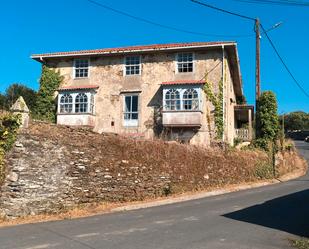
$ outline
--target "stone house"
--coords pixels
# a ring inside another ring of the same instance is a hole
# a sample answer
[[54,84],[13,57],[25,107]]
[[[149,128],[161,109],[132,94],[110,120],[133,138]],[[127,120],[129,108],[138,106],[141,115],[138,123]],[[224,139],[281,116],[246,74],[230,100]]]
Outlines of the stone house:
[[214,117],[216,111],[212,102],[203,89],[205,84],[210,84],[213,93],[218,96],[221,90],[223,98],[222,104],[223,112],[223,141],[232,144],[237,136],[245,140],[251,137],[251,123],[253,115],[253,106],[239,105],[237,101],[243,97],[243,93],[237,46],[236,42],[194,42],[189,43],[163,44],[77,51],[36,54],[30,56],[35,60],[59,71],[64,79],[57,92],[57,123],[64,125],[83,125],[92,126],[95,132],[110,132],[147,138],[160,137],[169,140],[175,140],[208,146],[216,136],[216,128]]

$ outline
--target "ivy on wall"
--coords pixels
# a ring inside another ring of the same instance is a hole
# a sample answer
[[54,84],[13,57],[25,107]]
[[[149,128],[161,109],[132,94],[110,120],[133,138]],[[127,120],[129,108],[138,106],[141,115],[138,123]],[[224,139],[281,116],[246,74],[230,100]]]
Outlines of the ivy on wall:
[[221,140],[223,137],[224,128],[223,117],[223,79],[221,78],[218,85],[219,89],[217,90],[219,90],[217,94],[215,94],[213,89],[212,84],[206,81],[206,84],[205,84],[203,89],[208,99],[213,105],[215,109],[214,114],[214,118],[216,129],[216,137]]
[[40,87],[37,96],[37,98],[35,110],[35,117],[39,119],[48,121],[55,122],[56,118],[56,110],[55,97],[54,95],[56,91],[59,87],[61,82],[62,82],[63,78],[60,74],[60,73],[50,68],[45,65],[43,65],[42,70],[42,72],[40,80]]
[[3,113],[5,114],[0,114],[0,186],[3,181],[5,175],[4,158],[6,152],[10,150],[14,143],[16,139],[16,135],[19,127],[21,124],[21,116],[19,115],[14,115],[10,113]]

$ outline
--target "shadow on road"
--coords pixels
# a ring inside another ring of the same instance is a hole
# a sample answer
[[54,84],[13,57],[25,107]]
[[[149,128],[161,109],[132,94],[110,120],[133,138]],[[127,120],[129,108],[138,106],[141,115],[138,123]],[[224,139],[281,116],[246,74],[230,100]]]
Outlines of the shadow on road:
[[309,189],[305,190],[277,198],[267,201],[262,204],[256,205],[237,211],[233,212],[223,215],[224,217],[240,221],[246,222],[263,226],[287,232],[296,235],[300,236],[309,237]]

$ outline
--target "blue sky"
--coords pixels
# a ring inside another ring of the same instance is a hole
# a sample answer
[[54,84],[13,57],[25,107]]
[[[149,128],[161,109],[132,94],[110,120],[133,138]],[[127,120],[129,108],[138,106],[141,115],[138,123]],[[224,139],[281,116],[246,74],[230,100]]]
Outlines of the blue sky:
[[[152,21],[175,27],[212,35],[208,36],[201,36],[173,31],[141,22],[99,7],[90,3],[86,0],[55,0],[51,1],[35,0],[11,0],[2,2],[0,10],[1,46],[0,66],[1,70],[0,85],[0,92],[4,92],[11,83],[18,82],[23,83],[32,88],[38,89],[41,67],[39,63],[30,59],[32,53],[63,51],[161,43],[201,41],[233,40],[238,42],[239,55],[245,94],[249,103],[254,103],[255,65],[255,40],[252,21],[247,20],[221,13],[193,3],[188,0],[158,0],[154,1],[136,0],[127,1],[123,0],[95,0],[109,6]],[[207,3],[253,17],[259,17],[265,28],[269,28],[276,23],[283,21],[282,25],[269,33],[277,48],[296,78],[309,94],[309,7],[299,7],[251,4],[230,0],[208,0]],[[300,91],[282,66],[265,37],[261,38],[261,76],[262,90],[271,90],[276,93],[279,105],[279,113],[297,110],[303,110],[309,113],[309,99]],[[213,34],[224,35],[225,37],[212,36]]]

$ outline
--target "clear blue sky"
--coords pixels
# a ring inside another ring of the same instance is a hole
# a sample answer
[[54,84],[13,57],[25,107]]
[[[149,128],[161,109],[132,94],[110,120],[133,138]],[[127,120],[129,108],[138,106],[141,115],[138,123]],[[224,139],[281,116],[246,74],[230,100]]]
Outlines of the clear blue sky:
[[[23,83],[32,88],[37,89],[41,68],[39,63],[30,59],[32,53],[63,51],[161,43],[201,41],[234,40],[238,42],[239,55],[245,94],[249,103],[254,103],[255,65],[255,41],[252,22],[247,20],[221,13],[195,4],[187,0],[158,0],[154,1],[136,0],[127,1],[123,0],[95,0],[109,6],[155,22],[197,32],[223,35],[227,37],[201,36],[172,31],[134,20],[94,5],[85,0],[27,0],[2,1],[0,10],[1,44],[0,66],[1,70],[0,83],[0,92],[4,92],[11,83],[18,82]],[[250,4],[231,0],[210,0],[205,2],[236,12],[255,17],[259,16],[266,29],[281,21],[282,25],[269,33],[279,51],[300,84],[309,92],[309,7],[298,7]],[[277,95],[279,106],[279,113],[297,110],[303,110],[309,113],[309,100],[295,85],[280,63],[265,37],[261,38],[261,74],[262,90],[273,90]],[[253,35],[249,37],[230,37],[235,36]]]

